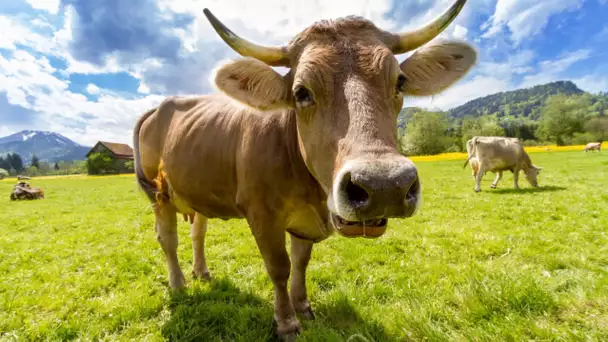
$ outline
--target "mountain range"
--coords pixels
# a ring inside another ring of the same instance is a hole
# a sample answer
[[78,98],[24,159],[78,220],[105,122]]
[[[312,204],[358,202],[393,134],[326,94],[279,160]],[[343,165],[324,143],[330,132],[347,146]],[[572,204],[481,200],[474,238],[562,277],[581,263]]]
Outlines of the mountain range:
[[84,160],[86,153],[92,148],[90,147],[81,145],[60,134],[52,132],[31,130],[26,130],[1,138],[0,139],[0,156],[9,153],[18,153],[22,158],[24,164],[29,165],[34,154],[38,157],[40,161],[51,163],[62,161],[70,162],[76,160]]

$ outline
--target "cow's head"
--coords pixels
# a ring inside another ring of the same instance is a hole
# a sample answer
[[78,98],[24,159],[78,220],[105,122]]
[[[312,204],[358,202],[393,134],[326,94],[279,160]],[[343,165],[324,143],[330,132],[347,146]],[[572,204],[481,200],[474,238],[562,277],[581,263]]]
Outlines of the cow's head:
[[542,168],[534,165],[530,165],[529,167],[523,169],[525,177],[532,187],[538,187],[538,175],[539,175]]
[[[307,28],[284,47],[264,47],[240,38],[226,27],[205,8],[204,13],[222,39],[237,52],[246,57],[220,67],[217,71],[215,81],[218,88],[233,98],[261,110],[283,108],[292,110],[297,120],[298,139],[301,153],[309,170],[327,193],[327,204],[335,228],[344,236],[381,236],[386,229],[387,217],[411,217],[418,207],[420,198],[420,184],[416,168],[412,162],[399,153],[397,139],[397,115],[402,107],[404,95],[425,96],[435,94],[447,88],[464,76],[476,61],[476,51],[464,42],[444,41],[423,47],[399,65],[395,56],[421,47],[442,32],[461,10],[467,0],[457,0],[447,11],[421,29],[405,33],[395,34],[381,30],[367,20],[357,17],[320,21]],[[284,77],[270,67],[281,66],[291,68]]]

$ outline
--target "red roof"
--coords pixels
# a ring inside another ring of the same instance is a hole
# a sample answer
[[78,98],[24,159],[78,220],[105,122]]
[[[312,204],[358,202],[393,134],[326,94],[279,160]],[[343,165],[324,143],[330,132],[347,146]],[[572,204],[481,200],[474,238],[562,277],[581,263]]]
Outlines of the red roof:
[[121,158],[133,158],[134,155],[133,150],[129,145],[120,143],[116,143],[100,141],[87,153],[87,157],[100,143],[102,145],[112,152],[116,157]]

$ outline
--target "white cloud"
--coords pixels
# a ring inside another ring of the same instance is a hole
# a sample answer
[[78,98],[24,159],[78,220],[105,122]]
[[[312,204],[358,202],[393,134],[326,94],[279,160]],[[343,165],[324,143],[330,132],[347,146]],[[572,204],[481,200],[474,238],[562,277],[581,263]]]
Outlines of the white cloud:
[[60,0],[26,0],[30,5],[33,8],[39,10],[43,10],[49,12],[49,13],[54,15],[58,13],[60,5]]
[[597,93],[601,91],[604,92],[608,91],[608,77],[603,74],[600,75],[596,74],[591,74],[593,75],[588,75],[578,78],[572,80],[578,87],[586,91],[593,93]]
[[53,29],[53,26],[43,17],[40,17],[33,19],[29,22],[32,26],[41,28],[46,29]]
[[505,25],[508,27],[512,35],[512,39],[517,43],[524,39],[540,33],[545,27],[550,17],[563,11],[576,9],[581,5],[583,1],[577,0],[547,0],[543,1],[535,0],[498,0],[495,12],[486,26],[489,26],[483,37],[488,38],[493,37],[500,33]]
[[0,137],[2,137],[10,135],[14,133],[15,133],[13,129],[9,128],[8,126],[0,125]]
[[526,75],[521,85],[527,87],[546,83],[558,80],[563,78],[563,72],[567,70],[573,65],[590,57],[591,51],[586,49],[582,49],[575,51],[569,52],[554,60],[547,60],[539,63],[539,68],[536,73]]
[[[90,93],[99,95],[95,101],[88,100],[84,95],[68,91],[68,81],[59,79],[52,74],[55,70],[49,63],[46,57],[38,58],[22,50],[15,50],[10,57],[6,58],[0,54],[0,92],[6,92],[9,103],[35,111],[39,114],[36,124],[42,128],[60,133],[81,143],[92,144],[101,139],[107,139],[131,144],[131,132],[137,117],[150,108],[162,101],[163,96],[151,95],[136,99],[126,99],[105,91],[94,85],[90,84],[86,89]],[[81,116],[82,112],[88,115],[86,120]],[[81,129],[75,129],[80,123]]]
[[144,94],[148,94],[150,91],[149,87],[143,82],[140,82],[140,84],[137,89],[138,93]]
[[[322,18],[335,18],[350,15],[360,15],[372,20],[380,27],[387,29],[395,28],[396,24],[386,19],[385,15],[391,8],[391,0],[352,0],[347,3],[336,1],[311,2],[304,0],[294,0],[287,3],[283,0],[248,1],[232,0],[159,0],[161,11],[169,9],[174,12],[195,14],[197,18],[195,25],[197,29],[197,38],[202,40],[219,39],[202,12],[202,8],[207,8],[217,17],[236,33],[255,38],[278,42],[285,41],[314,22]],[[256,15],[244,15],[246,13]]]
[[468,31],[468,29],[467,28],[460,25],[455,25],[455,26],[453,34],[454,38],[463,40],[466,38]]
[[15,50],[18,45],[30,46],[35,47],[39,51],[46,53],[50,53],[54,50],[53,45],[47,38],[31,30],[17,21],[5,15],[0,15],[0,35],[0,48],[11,50]]
[[92,95],[96,95],[100,93],[100,91],[99,87],[94,84],[90,83],[91,84],[88,84],[86,89],[89,94]]
[[509,79],[505,79],[484,75],[480,75],[472,78],[470,80],[459,83],[439,94],[433,97],[429,97],[421,99],[411,100],[405,103],[406,106],[417,106],[445,110],[461,105],[473,99],[495,93],[512,89],[512,86]]

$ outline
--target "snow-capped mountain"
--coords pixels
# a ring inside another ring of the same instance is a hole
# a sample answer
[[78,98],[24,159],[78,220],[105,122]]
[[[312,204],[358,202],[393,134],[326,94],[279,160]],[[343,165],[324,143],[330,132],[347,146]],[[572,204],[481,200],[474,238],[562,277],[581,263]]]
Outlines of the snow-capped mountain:
[[25,164],[29,164],[34,153],[42,161],[50,162],[63,161],[83,160],[91,147],[81,145],[58,133],[42,131],[25,130],[0,139],[0,156],[10,152],[19,154],[22,158]]

